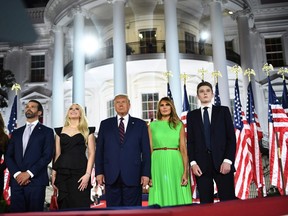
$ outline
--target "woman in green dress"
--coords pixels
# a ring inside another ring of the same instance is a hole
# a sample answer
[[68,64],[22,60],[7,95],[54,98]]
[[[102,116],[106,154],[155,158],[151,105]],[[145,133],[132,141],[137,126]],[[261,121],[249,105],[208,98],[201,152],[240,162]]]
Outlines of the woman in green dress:
[[172,101],[168,97],[164,97],[158,102],[157,113],[157,120],[150,123],[148,131],[149,131],[150,142],[152,154],[151,160],[151,179],[149,191],[149,199],[148,201],[149,205],[157,204],[161,206],[169,206],[191,204],[192,200],[191,190],[189,178],[189,171],[187,151],[186,144],[185,129],[183,124],[177,115],[175,107]]

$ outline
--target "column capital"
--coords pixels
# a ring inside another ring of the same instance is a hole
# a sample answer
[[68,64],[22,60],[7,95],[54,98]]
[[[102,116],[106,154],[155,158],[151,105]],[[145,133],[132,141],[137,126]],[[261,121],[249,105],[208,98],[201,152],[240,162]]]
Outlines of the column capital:
[[251,12],[250,8],[247,8],[242,10],[236,11],[231,15],[231,17],[233,20],[237,20],[238,17],[243,16],[247,16],[248,18],[252,18],[253,20],[254,16],[252,12]]
[[127,0],[106,0],[108,4],[114,4],[116,2],[124,2],[122,3],[126,4]]
[[254,15],[251,11],[250,8],[248,8],[238,11],[234,12],[231,16],[232,19],[237,21],[239,17],[246,17],[248,21],[250,28],[256,27],[255,26],[254,19]]
[[205,7],[212,3],[217,2],[221,4],[222,5],[228,3],[228,0],[202,0],[202,6]]
[[67,33],[69,30],[69,28],[65,26],[56,25],[52,25],[51,28],[51,30],[53,33],[62,31],[63,33]]
[[87,18],[87,19],[91,17],[91,13],[87,10],[82,8],[80,5],[76,5],[75,7],[71,8],[68,12],[68,17],[69,17],[73,18],[75,15],[80,14],[86,18]]
[[64,26],[56,25],[51,25],[50,33],[49,31],[51,38],[51,40],[54,44],[55,39],[55,35],[56,33],[60,33],[62,32],[63,34],[67,34],[69,30],[69,28]]

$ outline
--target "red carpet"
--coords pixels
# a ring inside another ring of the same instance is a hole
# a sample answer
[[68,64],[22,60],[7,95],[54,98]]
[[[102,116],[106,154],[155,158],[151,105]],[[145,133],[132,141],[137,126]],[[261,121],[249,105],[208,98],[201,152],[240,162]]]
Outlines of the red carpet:
[[201,216],[205,215],[238,216],[249,215],[258,216],[262,215],[269,216],[288,215],[288,196],[277,196],[279,197],[259,198],[251,199],[243,201],[239,200],[230,201],[211,204],[205,204],[201,205],[197,204],[183,206],[171,207],[160,208],[144,207],[134,208],[130,207],[126,208],[92,208],[88,210],[83,210],[65,211],[25,213],[17,213],[1,214],[8,216],[40,216],[38,215],[45,216],[86,216],[96,215],[107,216],[116,216],[118,215],[125,216],[123,215],[136,216],[164,215],[169,216]]

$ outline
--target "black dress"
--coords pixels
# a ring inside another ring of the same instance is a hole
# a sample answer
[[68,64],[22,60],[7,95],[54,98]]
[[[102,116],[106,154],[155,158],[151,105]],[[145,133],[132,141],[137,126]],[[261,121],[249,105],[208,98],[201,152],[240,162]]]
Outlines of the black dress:
[[[55,184],[58,189],[58,203],[59,209],[74,208],[90,208],[90,202],[91,180],[89,182],[90,187],[88,187],[83,191],[78,190],[79,184],[78,181],[86,172],[87,165],[87,161],[85,139],[81,133],[76,134],[70,137],[69,135],[62,133],[62,127],[60,128],[55,128],[56,134],[60,137],[60,141],[61,153],[57,160],[53,165],[53,168],[57,173],[55,181]],[[95,127],[89,127],[89,134],[95,133]]]

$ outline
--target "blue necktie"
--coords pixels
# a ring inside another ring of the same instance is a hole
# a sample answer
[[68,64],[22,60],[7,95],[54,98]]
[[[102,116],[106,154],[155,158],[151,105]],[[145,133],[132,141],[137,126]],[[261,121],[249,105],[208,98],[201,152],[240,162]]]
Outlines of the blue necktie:
[[122,144],[124,140],[125,131],[124,128],[124,123],[123,122],[124,118],[122,116],[120,119],[119,129],[120,141],[121,145]]
[[205,138],[205,142],[207,149],[211,151],[211,142],[210,127],[210,123],[208,111],[208,107],[204,107],[203,109],[204,109],[203,115],[204,131]]

